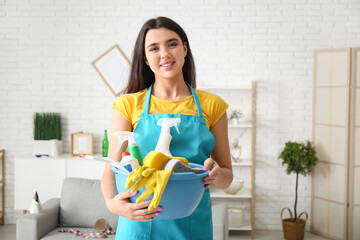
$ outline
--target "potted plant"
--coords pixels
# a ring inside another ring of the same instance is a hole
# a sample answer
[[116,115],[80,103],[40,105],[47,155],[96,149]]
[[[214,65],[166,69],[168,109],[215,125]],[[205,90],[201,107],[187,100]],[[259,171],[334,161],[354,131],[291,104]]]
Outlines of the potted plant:
[[[306,176],[311,173],[318,160],[316,156],[316,150],[310,141],[302,142],[295,142],[287,141],[284,148],[279,156],[280,159],[282,159],[282,166],[286,165],[286,170],[287,174],[295,173],[296,175],[295,197],[294,212],[294,218],[291,211],[289,208],[283,208],[281,214],[281,219],[284,210],[288,210],[290,214],[290,218],[282,219],[283,230],[285,239],[293,240],[302,239],[304,238],[305,227],[308,216],[307,212],[303,212],[297,217],[297,208],[298,186],[298,178],[299,174]],[[306,220],[300,219],[300,218],[304,213],[306,217]]]
[[244,114],[239,110],[234,110],[231,112],[230,119],[228,120],[233,121],[231,122],[235,125],[238,124],[240,119],[244,117]]
[[61,117],[60,113],[34,113],[34,154],[38,156],[39,155],[47,155],[56,156],[61,154],[62,150]]

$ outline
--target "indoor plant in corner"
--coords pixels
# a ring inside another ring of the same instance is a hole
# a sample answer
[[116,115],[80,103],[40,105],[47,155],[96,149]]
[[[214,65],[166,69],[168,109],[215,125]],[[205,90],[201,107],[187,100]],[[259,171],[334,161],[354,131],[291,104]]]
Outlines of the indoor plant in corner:
[[[288,210],[290,214],[290,218],[282,219],[283,230],[285,239],[292,240],[304,239],[304,235],[305,227],[308,216],[309,215],[305,212],[300,213],[297,217],[297,207],[298,185],[298,178],[299,174],[306,176],[311,173],[318,160],[316,156],[316,150],[310,141],[302,142],[295,142],[287,141],[284,148],[279,156],[280,159],[282,159],[282,166],[286,165],[286,170],[287,174],[295,173],[296,175],[295,201],[294,208],[294,218],[290,208],[283,208],[281,212],[281,219],[284,210]],[[304,213],[306,217],[306,220],[300,219]]]
[[61,125],[61,117],[60,113],[34,113],[34,147],[33,151],[36,156],[48,155],[51,156],[56,156],[62,153],[62,138],[61,130],[62,132]]

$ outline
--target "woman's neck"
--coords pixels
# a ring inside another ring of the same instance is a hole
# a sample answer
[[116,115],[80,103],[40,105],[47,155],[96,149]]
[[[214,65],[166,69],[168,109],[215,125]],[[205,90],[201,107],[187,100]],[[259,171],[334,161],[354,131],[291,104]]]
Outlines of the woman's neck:
[[152,90],[152,95],[156,97],[161,99],[175,101],[184,99],[192,95],[190,88],[188,86],[184,80],[175,81],[171,81],[167,80],[168,81],[160,80],[155,80]]

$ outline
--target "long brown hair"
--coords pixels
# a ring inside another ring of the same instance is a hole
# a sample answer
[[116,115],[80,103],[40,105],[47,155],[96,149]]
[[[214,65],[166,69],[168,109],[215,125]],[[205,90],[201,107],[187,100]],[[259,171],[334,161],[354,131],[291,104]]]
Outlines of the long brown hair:
[[191,51],[190,45],[186,34],[179,24],[168,18],[164,17],[158,17],[155,19],[151,19],[146,22],[142,27],[139,33],[134,47],[131,66],[130,74],[127,86],[125,92],[128,93],[134,93],[149,87],[155,80],[154,74],[150,68],[145,62],[145,49],[144,45],[147,32],[152,29],[166,28],[178,34],[182,42],[182,44],[187,43],[187,53],[184,64],[183,69],[183,73],[185,81],[191,85],[194,89],[196,86],[196,76],[194,60]]

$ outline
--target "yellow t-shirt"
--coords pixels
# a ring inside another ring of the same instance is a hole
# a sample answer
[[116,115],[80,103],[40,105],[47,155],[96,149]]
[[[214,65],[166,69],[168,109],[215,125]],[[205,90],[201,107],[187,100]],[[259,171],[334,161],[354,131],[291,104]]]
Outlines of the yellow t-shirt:
[[[134,130],[139,120],[140,116],[143,112],[145,100],[148,89],[145,89],[138,92],[129,94],[125,94],[119,97],[113,105],[113,108],[119,111],[131,124]],[[175,114],[194,115],[198,115],[193,95],[181,100],[173,101],[160,99],[152,95],[150,99],[149,114]],[[203,116],[209,129],[216,124],[226,111],[228,107],[228,105],[223,99],[216,95],[196,89],[194,89],[199,99],[202,110]]]

